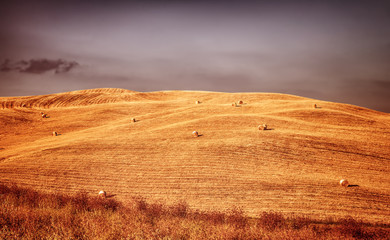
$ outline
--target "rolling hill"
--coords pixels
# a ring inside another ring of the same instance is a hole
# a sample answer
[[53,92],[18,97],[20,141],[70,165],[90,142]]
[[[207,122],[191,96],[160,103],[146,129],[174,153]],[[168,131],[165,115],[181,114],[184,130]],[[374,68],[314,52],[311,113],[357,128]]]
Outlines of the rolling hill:
[[[124,202],[135,196],[141,196],[154,201],[162,200],[168,203],[185,200],[191,208],[206,210],[226,210],[235,206],[240,207],[249,215],[256,215],[263,211],[276,211],[288,214],[304,214],[319,218],[350,216],[369,221],[390,223],[390,114],[351,105],[322,101],[291,95],[271,93],[229,93],[186,91],[138,92],[121,89],[93,89],[40,96],[0,98],[0,182],[11,182],[49,192],[76,192],[83,190],[96,195],[102,188],[111,196]],[[343,177],[349,180],[351,187],[340,187],[338,183]],[[265,122],[270,130],[259,131],[257,126]],[[195,129],[201,136],[196,138],[191,135]],[[244,102],[235,107],[231,104],[240,100]],[[41,112],[47,113],[48,118],[41,118]],[[58,132],[59,136],[52,136],[53,131]]]

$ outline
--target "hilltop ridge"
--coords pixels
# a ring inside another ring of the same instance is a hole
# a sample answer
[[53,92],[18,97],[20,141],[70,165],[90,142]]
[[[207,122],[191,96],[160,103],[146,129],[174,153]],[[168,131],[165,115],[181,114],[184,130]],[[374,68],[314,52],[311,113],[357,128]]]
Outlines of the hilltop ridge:
[[[211,92],[205,91],[182,91],[178,90],[170,91],[140,92],[118,88],[97,88],[95,89],[89,89],[72,91],[68,92],[44,95],[7,97],[0,97],[1,108],[51,108],[79,106],[85,106],[97,104],[124,102],[132,102],[146,100],[167,100],[182,97],[180,96],[192,97],[196,98],[205,96],[209,99],[213,95],[217,95],[219,98],[224,95],[226,101],[234,101],[233,97],[239,98],[244,97],[248,99],[257,101],[262,100],[291,100],[304,99],[318,102],[321,101],[289,94],[273,93],[253,93],[255,92],[237,93]],[[348,109],[352,111],[374,111],[380,113],[380,112],[362,107],[346,104],[341,104],[344,109]],[[384,115],[388,115],[386,112]]]
[[[48,108],[61,107],[84,106],[98,104],[122,102],[130,102],[146,100],[158,100],[162,101],[181,97],[182,95],[188,97],[204,96],[216,94],[221,94],[228,95],[232,93],[228,93],[195,91],[167,91],[145,92],[139,92],[117,88],[99,88],[95,89],[79,90],[69,92],[45,95],[18,97],[0,97],[1,107],[6,108],[22,107],[27,108]],[[271,93],[262,93],[263,98],[271,99],[276,98],[280,100],[287,99],[302,98],[294,95]],[[243,94],[246,96],[253,96],[254,93],[237,93],[232,95],[238,96]],[[259,93],[255,93],[257,99],[260,96]]]

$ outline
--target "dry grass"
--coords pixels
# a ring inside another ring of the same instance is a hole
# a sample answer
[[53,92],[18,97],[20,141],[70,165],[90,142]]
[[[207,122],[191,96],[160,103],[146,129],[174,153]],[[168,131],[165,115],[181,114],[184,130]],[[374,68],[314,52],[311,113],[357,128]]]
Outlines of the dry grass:
[[166,205],[162,203],[150,203],[139,197],[135,198],[126,206],[114,200],[88,196],[85,192],[80,192],[75,195],[51,194],[46,194],[14,185],[8,185],[0,184],[0,239],[7,239],[146,239],[387,239],[390,235],[390,225],[375,225],[359,222],[350,217],[332,221],[316,221],[306,217],[286,217],[279,213],[269,212],[264,212],[255,218],[250,218],[244,215],[242,210],[235,208],[226,212],[208,212],[191,210],[185,202],[179,202],[173,205]]
[[[0,98],[0,146],[0,182],[12,182],[48,192],[77,194],[82,188],[91,196],[103,189],[125,204],[134,196],[143,196],[153,202],[161,201],[171,205],[183,199],[189,207],[203,211],[227,211],[238,205],[245,215],[255,217],[261,212],[281,212],[285,216],[296,213],[324,220],[330,217],[342,218],[349,214],[355,219],[374,223],[379,222],[390,223],[390,171],[389,167],[390,119],[389,114],[350,105],[314,100],[320,108],[313,109],[313,99],[281,94],[255,93],[226,93],[169,91],[145,93],[114,89],[96,89],[91,90],[31,97]],[[267,122],[272,130],[268,131],[258,131],[256,125]],[[339,180],[344,178],[357,187],[339,187]],[[244,99],[246,103],[235,108],[229,105],[238,99]],[[129,116],[136,116],[139,121],[135,124],[129,123]],[[194,138],[190,133],[196,129],[202,137]],[[62,135],[56,137],[49,136],[53,129]],[[50,118],[42,118],[39,112],[46,112]],[[202,99],[202,104],[194,105],[194,99]]]

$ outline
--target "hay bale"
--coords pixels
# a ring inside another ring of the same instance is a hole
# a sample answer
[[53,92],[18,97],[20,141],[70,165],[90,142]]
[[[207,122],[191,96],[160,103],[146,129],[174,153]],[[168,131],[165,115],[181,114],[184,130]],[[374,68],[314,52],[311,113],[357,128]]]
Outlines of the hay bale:
[[339,183],[340,185],[340,186],[344,187],[348,187],[349,186],[349,182],[345,179],[341,179]]
[[42,112],[41,113],[42,118],[46,118],[47,116],[48,115]]
[[58,133],[55,131],[53,131],[52,134],[52,136],[58,136]]
[[136,119],[135,118],[131,118],[131,122],[136,122]]
[[199,135],[197,131],[193,131],[192,134],[194,137],[198,137]]
[[263,125],[259,125],[258,128],[260,130],[267,130],[267,124],[261,124]]
[[196,100],[195,104],[199,104],[201,102],[197,101]]
[[316,108],[317,108],[317,104],[314,104],[313,107]]
[[107,196],[106,192],[102,190],[98,193],[99,197],[106,198]]
[[241,100],[237,102],[239,103],[237,104],[243,104],[243,101]]

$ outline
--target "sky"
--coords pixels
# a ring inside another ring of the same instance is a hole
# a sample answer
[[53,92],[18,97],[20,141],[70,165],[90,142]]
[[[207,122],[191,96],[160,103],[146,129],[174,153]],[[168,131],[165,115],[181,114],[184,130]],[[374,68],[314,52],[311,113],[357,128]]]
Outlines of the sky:
[[[0,63],[5,70],[0,72],[0,96],[22,96],[48,94],[75,90],[106,87],[123,88],[138,91],[193,90],[229,92],[270,92],[291,94],[323,100],[357,105],[385,112],[390,112],[390,1],[324,1],[280,1],[245,1],[177,1],[173,0],[161,1],[142,0],[136,1],[84,1],[78,0],[58,1],[38,0],[34,1],[20,0],[8,0],[0,6]],[[45,71],[21,71],[4,67],[6,62],[17,63],[21,61],[40,64],[44,61],[58,62],[60,61],[76,62],[68,72],[49,69]]]

